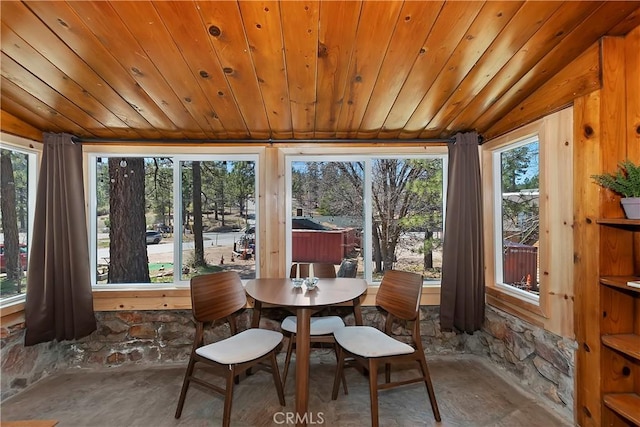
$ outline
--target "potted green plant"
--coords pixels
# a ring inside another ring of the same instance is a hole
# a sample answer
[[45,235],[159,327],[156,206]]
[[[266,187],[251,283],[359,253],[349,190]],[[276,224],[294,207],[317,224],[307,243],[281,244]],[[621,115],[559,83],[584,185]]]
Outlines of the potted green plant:
[[640,219],[640,167],[628,159],[619,163],[616,173],[601,174],[592,176],[596,183],[621,195],[621,202],[627,218],[632,219]]

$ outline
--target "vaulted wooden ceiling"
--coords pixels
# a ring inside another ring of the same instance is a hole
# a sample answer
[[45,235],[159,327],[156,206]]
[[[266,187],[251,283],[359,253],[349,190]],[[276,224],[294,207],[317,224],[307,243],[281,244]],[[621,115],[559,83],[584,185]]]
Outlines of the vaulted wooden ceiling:
[[288,139],[303,140],[448,138],[456,132],[473,129],[482,134],[497,134],[496,124],[559,71],[605,35],[622,36],[640,23],[640,2],[590,1],[237,1],[1,1],[1,107],[4,117],[14,117],[43,132],[66,132],[88,139],[250,140]]

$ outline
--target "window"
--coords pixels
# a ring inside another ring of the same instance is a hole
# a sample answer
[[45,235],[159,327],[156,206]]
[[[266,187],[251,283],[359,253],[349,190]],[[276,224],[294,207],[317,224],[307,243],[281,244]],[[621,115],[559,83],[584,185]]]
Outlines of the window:
[[243,155],[197,156],[171,155],[151,157],[94,154],[90,156],[93,180],[93,224],[92,240],[95,283],[99,285],[114,286],[134,283],[139,284],[187,283],[191,276],[226,269],[237,270],[244,279],[256,278],[256,182],[257,156]]
[[287,156],[288,203],[288,255],[289,265],[293,262],[321,262],[334,264],[339,273],[343,262],[357,262],[357,276],[378,283],[386,269],[400,269],[422,273],[428,281],[439,281],[441,273],[443,226],[446,186],[446,155],[412,155],[405,156],[315,156]]
[[29,244],[35,206],[37,156],[35,151],[3,143],[0,153],[0,253],[0,300],[3,305],[23,300],[26,289],[26,276],[29,259]]
[[494,194],[501,194],[496,199],[495,231],[496,247],[500,247],[502,256],[495,256],[496,270],[496,281],[499,286],[507,286],[507,290],[521,293],[522,297],[537,301],[539,293],[538,249],[539,245],[539,182],[540,178],[539,161],[539,144],[537,135],[508,145],[494,152]]

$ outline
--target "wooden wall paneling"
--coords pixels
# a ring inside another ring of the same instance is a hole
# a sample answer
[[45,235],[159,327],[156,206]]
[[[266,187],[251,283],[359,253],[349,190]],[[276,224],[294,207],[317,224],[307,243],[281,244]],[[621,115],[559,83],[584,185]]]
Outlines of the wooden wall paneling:
[[464,2],[446,2],[443,7],[423,47],[424,51],[416,60],[411,71],[379,133],[379,138],[397,139],[402,127],[409,119],[415,108],[420,102],[435,80],[446,62],[481,9],[484,2],[475,1],[470,3]]
[[[502,67],[498,72],[489,76],[491,80],[476,93],[470,94],[464,102],[468,103],[460,114],[451,120],[446,129],[450,131],[459,128],[471,128],[471,124],[475,122],[494,102],[505,94],[513,82],[522,78],[531,67],[542,59],[543,55],[570,33],[574,27],[599,6],[601,2],[589,1],[582,1],[578,2],[563,2],[553,3],[561,6],[525,43]],[[494,58],[497,63],[501,62],[501,58]],[[496,55],[492,53],[488,59],[492,58]],[[574,15],[576,11],[580,12],[579,16]],[[526,34],[527,30],[523,28],[522,32]],[[527,5],[534,3],[529,1]],[[514,35],[514,39],[519,38]]]
[[358,26],[353,54],[349,67],[347,84],[345,88],[343,103],[338,120],[338,129],[355,129],[350,132],[343,131],[335,133],[338,138],[355,138],[363,118],[374,87],[377,81],[379,72],[388,48],[401,11],[402,3],[398,2],[385,2],[385,7],[382,13],[375,2],[363,2],[360,19],[360,23],[367,22],[366,26]]
[[[181,104],[204,134],[211,138],[220,136],[223,140],[226,136],[223,127],[208,100],[184,59],[175,41],[186,41],[187,35],[181,28],[175,33],[170,33],[151,2],[143,1],[133,2],[113,2],[112,6],[120,17],[130,33],[133,35],[153,66],[158,70]],[[139,19],[144,16],[144,20]]]
[[[386,54],[357,134],[359,138],[372,138],[376,137],[401,89],[403,83],[413,67],[398,67],[397,64],[404,63],[415,63],[418,57],[423,54],[422,49],[425,42],[443,5],[443,1],[430,1],[426,2],[404,2]],[[411,57],[411,61],[406,60]]]
[[[162,106],[163,111],[168,117],[172,123],[171,128],[181,129],[178,134],[186,138],[195,137],[201,130],[198,124],[184,106],[182,102],[145,52],[113,7],[115,3],[99,2],[70,2],[69,5],[89,28],[107,51],[106,60],[111,56],[119,63],[118,69],[123,69],[146,94],[158,106]],[[138,27],[146,20],[141,20],[139,15],[130,18],[134,27]]]
[[[467,76],[487,49],[522,6],[523,2],[517,1],[494,1],[485,3],[473,22],[446,63],[430,88],[407,122],[404,129],[400,134],[400,138],[415,138],[419,136],[447,100],[457,89],[459,85]],[[432,135],[427,132],[428,137],[439,137],[439,134]]]
[[103,137],[111,137],[114,135],[113,131],[106,127],[101,123],[92,117],[86,115],[84,111],[75,104],[64,97],[40,80],[20,66],[17,62],[2,53],[0,57],[0,66],[3,79],[12,83],[23,92],[14,92],[15,94],[22,93],[21,97],[15,96],[14,99],[24,99],[24,92],[28,94],[39,102],[47,106],[47,110],[51,110],[55,109],[57,115],[62,117],[75,124],[73,127],[79,128],[79,133],[85,135],[91,135]]
[[22,120],[1,109],[0,110],[0,131],[41,142],[43,137],[41,131],[26,123]]
[[154,2],[154,7],[173,38],[203,93],[207,96],[213,110],[208,112],[214,119],[224,123],[224,130],[220,133],[230,139],[240,139],[249,137],[249,132],[234,98],[230,87],[217,56],[210,41],[211,36],[206,27],[195,25],[184,25],[185,22],[201,22],[198,6],[194,3],[179,1]]
[[[638,26],[625,37],[625,42],[626,90],[628,94],[635,94],[631,96],[627,96],[627,124],[626,128],[627,132],[627,158],[638,164],[640,163],[640,54],[640,26]],[[636,275],[640,276],[640,232],[635,232],[634,237],[633,251],[634,257],[634,271]],[[640,326],[637,333],[640,335]],[[640,317],[638,321],[640,324]]]
[[597,43],[593,45],[570,64],[561,70],[546,82],[531,95],[516,106],[483,134],[490,138],[504,133],[552,112],[570,105],[577,96],[581,96],[599,88],[600,84],[600,74],[599,49]]
[[[484,112],[470,127],[477,129],[484,134],[495,125],[494,118],[502,118],[515,109],[521,98],[518,93],[527,94],[532,92],[544,82],[547,75],[555,75],[562,69],[567,57],[576,58],[590,47],[597,39],[600,34],[638,7],[634,2],[604,2],[591,14],[599,17],[594,20],[583,21],[580,25],[574,27],[570,34],[565,37],[515,84],[489,107]],[[570,7],[577,7],[573,2]]]
[[[255,130],[249,135],[255,139],[266,139],[270,138],[269,123],[264,105],[260,102],[256,102],[257,98],[256,94],[260,93],[260,88],[251,57],[250,47],[247,42],[243,20],[237,2],[233,1],[225,1],[221,2],[197,2],[205,26],[209,29],[213,25],[220,30],[220,36],[210,36],[209,40],[214,47],[218,58],[244,118],[245,123],[250,123],[250,128]],[[248,23],[245,25],[254,25],[255,23]]]
[[540,174],[542,178],[540,200],[557,200],[553,210],[544,204],[540,214],[540,246],[550,250],[541,252],[539,260],[540,276],[547,284],[545,295],[540,295],[542,308],[545,313],[545,329],[562,336],[574,338],[574,292],[573,269],[566,267],[572,265],[574,252],[565,250],[559,254],[553,249],[573,244],[574,208],[573,199],[567,195],[573,193],[573,163],[567,161],[573,158],[574,145],[573,126],[567,125],[573,121],[573,109],[565,109],[544,119],[544,133],[541,138],[545,148],[545,154],[540,156]]
[[[56,67],[89,90],[93,95],[105,105],[109,105],[114,113],[133,126],[139,120],[143,121],[140,127],[150,133],[153,129],[166,131],[180,135],[176,127],[162,109],[137,85],[135,80],[91,31],[86,31],[85,24],[76,12],[63,2],[28,2],[29,9],[71,50],[75,53],[91,52],[91,55],[85,56],[82,60],[69,52],[62,55],[63,49],[57,49],[58,55],[48,57]],[[28,28],[18,34],[38,51],[41,45],[46,53],[49,49],[43,48],[57,39],[49,33],[41,33]],[[130,108],[124,107],[123,102]],[[148,124],[144,125],[145,120]]]
[[344,93],[347,84],[349,64],[353,54],[352,49],[345,49],[346,46],[354,46],[362,2],[358,1],[350,1],[346,2],[323,2],[320,8],[320,20],[327,25],[319,27],[318,40],[318,50],[316,97],[315,137],[320,139],[335,137],[338,118],[343,105]]
[[287,72],[284,60],[284,47],[283,43],[280,2],[276,1],[264,1],[258,2],[251,1],[247,2],[239,2],[240,9],[245,26],[245,30],[248,42],[251,47],[251,56],[255,66],[264,106],[272,133],[274,139],[293,137],[292,126],[292,115],[289,89],[286,81],[283,77]]
[[599,190],[590,176],[600,172],[600,105],[601,91],[599,90],[578,98],[574,102],[574,124],[575,148],[573,160],[574,168],[574,231],[573,235],[574,249],[574,289],[575,299],[574,326],[577,345],[575,391],[575,416],[576,424],[585,427],[599,426],[601,418],[600,369],[600,332],[599,251],[599,228],[596,221],[599,216]]
[[298,1],[294,2],[281,2],[281,11],[284,45],[284,53],[286,60],[286,71],[291,108],[291,115],[294,138],[312,139],[315,122],[316,100],[316,78],[318,55],[318,27],[317,22],[321,3],[313,1]]
[[259,191],[259,206],[258,219],[260,223],[260,277],[284,277],[287,273],[285,263],[286,259],[285,244],[285,193],[284,156],[276,147],[266,147],[261,166],[261,187]]

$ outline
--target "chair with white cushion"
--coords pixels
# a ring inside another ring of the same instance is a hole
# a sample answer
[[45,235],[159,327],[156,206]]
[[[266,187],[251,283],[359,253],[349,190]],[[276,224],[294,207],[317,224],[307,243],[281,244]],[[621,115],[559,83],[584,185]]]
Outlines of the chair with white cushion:
[[[419,311],[423,280],[421,274],[394,270],[390,270],[385,272],[376,297],[376,304],[386,312],[384,332],[371,326],[348,326],[335,331],[334,335],[338,348],[338,367],[334,379],[332,399],[336,400],[340,383],[344,378],[345,359],[356,363],[368,370],[371,408],[371,425],[375,427],[379,426],[378,417],[378,390],[386,389],[422,381],[426,386],[434,416],[436,421],[441,421],[434,391],[421,341]],[[410,379],[391,382],[391,363],[408,361],[417,362],[420,368],[421,376]],[[412,323],[411,343],[407,344],[390,336],[394,318]],[[385,367],[385,383],[378,384],[378,369],[381,365]]]
[[[329,343],[335,348],[335,342],[333,334],[337,329],[345,327],[345,324],[342,318],[338,316],[313,316],[310,322],[310,343]],[[286,355],[283,376],[283,387],[285,385],[294,347],[296,342],[297,324],[297,320],[296,316],[287,316],[283,321],[281,325],[281,329],[289,333],[290,337]],[[313,263],[313,276],[320,278],[335,278],[336,274],[334,264]],[[290,278],[301,277],[307,277],[309,273],[309,264],[293,264],[290,273]],[[345,382],[345,393],[347,392]]]
[[[246,295],[238,272],[226,271],[192,277],[190,284],[191,288],[192,311],[196,326],[194,341],[176,411],[175,418],[180,418],[190,383],[194,382],[224,395],[223,426],[229,427],[233,392],[234,378],[259,363],[269,361],[280,404],[285,407],[283,388],[276,360],[276,350],[284,336],[279,332],[265,329],[253,328],[237,333],[235,314],[246,305]],[[204,345],[204,335],[205,325],[226,318],[229,322],[232,336],[210,344]],[[201,363],[218,368],[220,375],[226,378],[226,387],[221,387],[194,375],[196,363]]]

